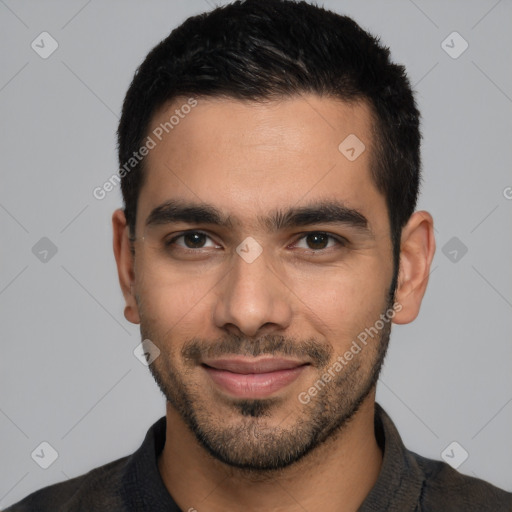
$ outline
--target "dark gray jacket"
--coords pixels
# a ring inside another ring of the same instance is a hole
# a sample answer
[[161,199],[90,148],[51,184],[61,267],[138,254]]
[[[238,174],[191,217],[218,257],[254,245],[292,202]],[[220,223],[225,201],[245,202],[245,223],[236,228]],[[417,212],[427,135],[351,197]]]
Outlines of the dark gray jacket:
[[[392,421],[382,408],[376,403],[375,428],[377,440],[384,452],[383,463],[378,480],[360,508],[360,512],[512,512],[512,494],[478,479],[460,474],[446,463],[425,458],[406,449]],[[148,431],[144,441],[139,449],[131,455],[117,460],[92,470],[84,475],[40,489],[8,508],[5,512],[92,512],[97,511],[120,512],[126,511],[149,512],[181,512],[167,491],[158,471],[157,458],[165,443],[166,418],[162,417]],[[203,512],[208,512],[206,504]]]

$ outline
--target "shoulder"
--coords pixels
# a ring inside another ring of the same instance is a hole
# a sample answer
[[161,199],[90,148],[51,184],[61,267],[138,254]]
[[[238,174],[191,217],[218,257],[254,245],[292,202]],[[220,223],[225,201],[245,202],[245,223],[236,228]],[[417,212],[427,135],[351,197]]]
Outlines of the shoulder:
[[512,511],[512,494],[483,480],[459,473],[448,464],[444,462],[430,459],[409,451],[410,454],[415,460],[424,475],[423,487],[421,493],[422,511],[437,510],[442,503],[445,512],[457,511],[491,511],[495,512]]
[[[380,476],[367,501],[368,508],[362,510],[414,510],[418,512],[498,512],[512,512],[512,494],[480,479],[462,474],[445,462],[424,457],[405,447],[396,427],[390,417],[380,405],[375,403],[375,432],[377,440],[383,451],[383,462]],[[387,505],[380,506],[384,500]]]
[[129,457],[127,456],[96,468],[83,475],[39,489],[18,502],[7,508],[4,512],[53,512],[57,509],[62,512],[76,512],[97,509],[98,505],[107,510],[118,510],[121,502],[122,477],[125,465]]

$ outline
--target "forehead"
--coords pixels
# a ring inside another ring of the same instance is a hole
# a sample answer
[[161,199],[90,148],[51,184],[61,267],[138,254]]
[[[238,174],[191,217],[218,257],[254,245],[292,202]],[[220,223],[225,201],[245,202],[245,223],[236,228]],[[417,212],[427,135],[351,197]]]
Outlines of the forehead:
[[161,108],[154,117],[147,135],[155,142],[145,161],[145,177],[139,200],[140,216],[147,215],[152,208],[172,198],[187,199],[196,203],[201,201],[216,204],[227,214],[248,218],[283,205],[291,206],[320,199],[341,199],[347,206],[368,209],[385,207],[384,199],[376,189],[370,176],[372,148],[372,117],[370,109],[364,102],[347,102],[315,95],[306,95],[263,102],[253,102],[222,98],[194,98],[197,104],[190,109],[183,106],[194,104],[189,98],[179,98]]

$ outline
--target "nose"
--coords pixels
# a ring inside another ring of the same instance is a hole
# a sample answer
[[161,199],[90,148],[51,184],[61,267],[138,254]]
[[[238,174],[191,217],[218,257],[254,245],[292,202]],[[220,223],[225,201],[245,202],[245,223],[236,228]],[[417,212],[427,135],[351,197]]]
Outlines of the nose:
[[264,251],[259,257],[250,263],[237,255],[234,256],[233,266],[226,276],[219,284],[214,312],[214,321],[217,327],[233,334],[255,337],[284,330],[289,327],[292,317],[291,292],[284,282],[284,277],[279,276],[277,271],[270,267]]

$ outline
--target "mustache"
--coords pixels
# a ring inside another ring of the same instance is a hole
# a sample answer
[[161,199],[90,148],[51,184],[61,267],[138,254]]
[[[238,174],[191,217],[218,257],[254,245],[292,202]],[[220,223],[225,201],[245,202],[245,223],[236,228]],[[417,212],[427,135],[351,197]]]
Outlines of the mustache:
[[231,335],[219,338],[214,341],[210,341],[199,338],[194,338],[187,341],[181,349],[181,355],[191,366],[198,365],[206,358],[210,359],[222,356],[235,356],[256,357],[261,355],[284,356],[291,356],[300,360],[306,359],[315,366],[322,367],[327,365],[333,353],[332,346],[312,338],[301,340],[280,335],[266,335],[253,339],[238,335]]

